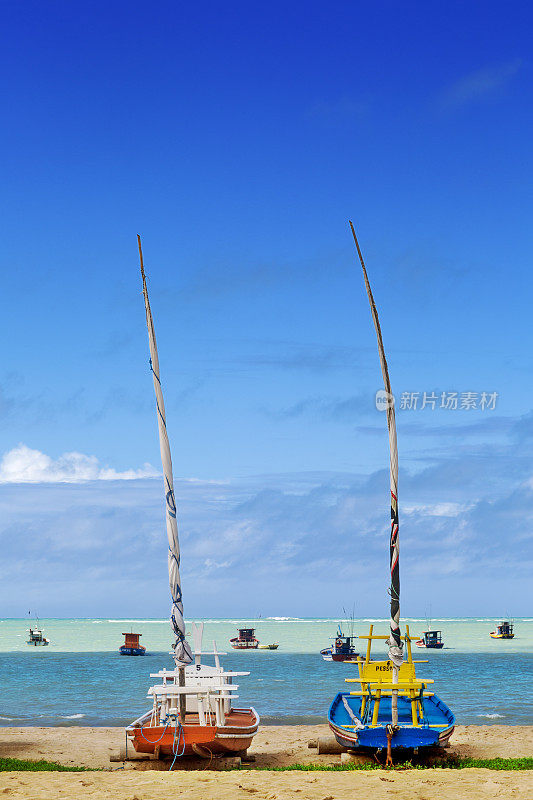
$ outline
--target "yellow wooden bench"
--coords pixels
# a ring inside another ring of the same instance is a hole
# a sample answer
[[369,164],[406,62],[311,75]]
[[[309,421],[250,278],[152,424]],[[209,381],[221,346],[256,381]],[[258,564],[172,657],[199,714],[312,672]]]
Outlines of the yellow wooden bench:
[[[420,701],[428,684],[434,683],[433,679],[417,679],[415,669],[415,663],[427,663],[427,660],[413,662],[411,645],[412,639],[407,624],[405,636],[400,637],[406,642],[408,658],[398,669],[398,682],[392,682],[393,666],[390,660],[370,661],[371,644],[374,639],[388,640],[389,636],[373,635],[373,625],[371,625],[369,635],[358,637],[368,640],[365,660],[359,657],[354,661],[348,662],[357,664],[359,672],[359,678],[345,678],[346,683],[361,683],[361,691],[350,692],[350,695],[362,697],[361,706],[361,715],[365,713],[366,705],[372,698],[374,702],[371,727],[376,727],[378,718],[381,696],[388,697],[393,694],[410,699],[411,705],[412,725],[418,728],[422,710]],[[426,693],[425,696],[433,696],[433,693]]]

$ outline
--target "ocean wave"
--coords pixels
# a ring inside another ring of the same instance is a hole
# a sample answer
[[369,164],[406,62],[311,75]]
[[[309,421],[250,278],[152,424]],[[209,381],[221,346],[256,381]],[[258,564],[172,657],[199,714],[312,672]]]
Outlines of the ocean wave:
[[107,622],[110,623],[128,624],[132,623],[139,624],[170,624],[168,619],[161,620],[153,619],[108,619]]
[[268,617],[264,618],[267,620],[276,621],[303,621],[302,618],[291,617],[279,616],[273,616],[272,617]]
[[76,714],[68,715],[60,715],[61,720],[62,719],[80,719],[85,717],[87,715],[80,713]]
[[506,716],[501,714],[495,713],[486,713],[484,714],[477,714],[478,717],[488,718],[490,719],[503,718]]

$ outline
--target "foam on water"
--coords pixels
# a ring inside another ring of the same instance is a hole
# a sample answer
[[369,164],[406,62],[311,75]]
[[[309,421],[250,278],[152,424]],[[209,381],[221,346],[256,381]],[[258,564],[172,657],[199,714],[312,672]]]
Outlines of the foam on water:
[[495,713],[486,713],[484,714],[479,714],[476,716],[481,717],[482,717],[490,719],[504,718],[506,716],[501,714]]

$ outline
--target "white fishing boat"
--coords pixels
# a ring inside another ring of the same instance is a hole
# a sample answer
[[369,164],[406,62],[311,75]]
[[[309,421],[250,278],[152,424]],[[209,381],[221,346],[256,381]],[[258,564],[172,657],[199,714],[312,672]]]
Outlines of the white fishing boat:
[[[171,756],[194,755],[209,757],[215,754],[244,753],[250,745],[259,725],[259,716],[254,708],[239,708],[234,706],[238,685],[233,683],[234,678],[249,675],[249,672],[233,672],[222,669],[215,642],[212,652],[202,652],[203,624],[193,626],[194,656],[186,639],[180,573],[180,553],[171,456],[160,376],[155,334],[144,269],[140,237],[138,237],[139,252],[150,352],[150,362],[154,384],[166,504],[166,522],[169,550],[168,557],[170,589],[172,598],[171,627],[176,638],[172,652],[175,668],[154,673],[149,676],[160,680],[147,691],[152,707],[127,727],[126,735],[137,752]],[[202,656],[214,656],[214,665],[202,663]]]
[[27,640],[27,644],[34,647],[39,646],[48,646],[51,642],[44,635],[42,629],[36,628],[29,628],[29,639]]
[[26,643],[30,646],[36,647],[47,646],[50,644],[50,640],[45,637],[37,616],[34,617],[35,624],[31,625],[31,612],[27,612],[30,619],[30,626],[28,630],[29,637]]

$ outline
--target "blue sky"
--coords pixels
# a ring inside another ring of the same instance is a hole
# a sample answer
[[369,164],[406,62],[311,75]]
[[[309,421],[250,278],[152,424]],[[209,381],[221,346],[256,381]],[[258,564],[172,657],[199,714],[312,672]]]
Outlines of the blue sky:
[[[23,615],[31,603],[43,615],[166,614],[165,539],[156,429],[135,238],[141,232],[158,338],[180,511],[186,614],[258,614],[331,615],[354,602],[361,614],[387,614],[387,424],[373,404],[381,379],[369,309],[346,219],[355,222],[378,304],[398,412],[404,612],[525,614],[532,519],[531,307],[531,11],[525,3],[462,3],[290,4],[179,4],[27,2],[4,7],[0,78],[2,94],[2,314],[5,342],[0,373],[0,540],[9,573],[0,588],[4,615]],[[401,409],[401,395],[458,392],[498,393],[494,409]],[[27,585],[28,562],[39,564],[39,578]]]

